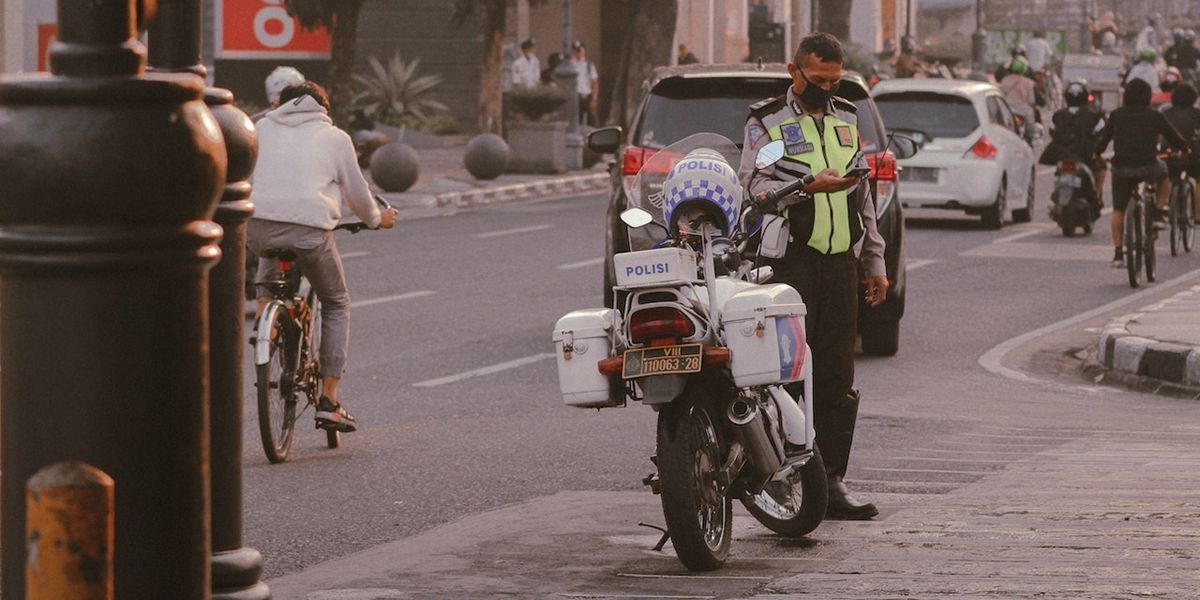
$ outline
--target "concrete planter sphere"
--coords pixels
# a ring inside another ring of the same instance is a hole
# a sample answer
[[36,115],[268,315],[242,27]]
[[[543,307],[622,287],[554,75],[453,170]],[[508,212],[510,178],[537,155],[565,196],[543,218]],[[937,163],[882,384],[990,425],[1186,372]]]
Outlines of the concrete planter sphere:
[[387,192],[404,192],[413,186],[419,178],[418,155],[414,149],[404,143],[394,142],[385,145],[376,150],[370,159],[370,171],[373,181]]
[[502,137],[489,133],[476,136],[469,141],[464,152],[464,165],[470,174],[477,179],[486,180],[494,179],[506,172],[509,160],[509,146]]

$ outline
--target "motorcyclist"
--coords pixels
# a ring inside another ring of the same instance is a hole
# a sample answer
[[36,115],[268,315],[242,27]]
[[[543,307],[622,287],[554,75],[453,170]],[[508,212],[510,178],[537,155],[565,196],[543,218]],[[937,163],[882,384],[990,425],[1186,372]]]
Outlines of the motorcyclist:
[[1159,86],[1160,91],[1153,94],[1151,100],[1151,106],[1160,110],[1165,110],[1171,106],[1172,98],[1172,93],[1178,84],[1182,82],[1182,76],[1180,71],[1175,67],[1168,67],[1163,73]]
[[[1051,139],[1039,159],[1039,164],[1052,165],[1065,161],[1081,162],[1093,175],[1094,181],[1084,188],[1093,207],[1094,218],[1098,217],[1102,206],[1102,192],[1106,171],[1105,162],[1095,160],[1094,151],[1100,134],[1106,123],[1103,113],[1095,108],[1090,101],[1091,92],[1085,81],[1076,80],[1069,83],[1064,93],[1066,107],[1054,113],[1049,124]],[[1056,217],[1057,205],[1051,205],[1051,215]]]
[[1134,65],[1130,69],[1123,80],[1123,84],[1128,85],[1133,79],[1140,79],[1146,82],[1151,89],[1152,93],[1160,91],[1160,75],[1156,65],[1157,55],[1156,51],[1148,47],[1140,50],[1137,55]]
[[1021,116],[1027,128],[1026,138],[1029,139],[1028,131],[1037,120],[1035,105],[1037,100],[1036,87],[1036,82],[1028,77],[1028,65],[1023,59],[1015,58],[1010,65],[1009,72],[999,84],[1000,89],[1014,112]]
[[1184,30],[1183,42],[1177,54],[1175,66],[1180,70],[1184,81],[1191,83],[1195,83],[1196,79],[1196,71],[1200,66],[1200,49],[1196,45],[1195,33],[1191,30]]

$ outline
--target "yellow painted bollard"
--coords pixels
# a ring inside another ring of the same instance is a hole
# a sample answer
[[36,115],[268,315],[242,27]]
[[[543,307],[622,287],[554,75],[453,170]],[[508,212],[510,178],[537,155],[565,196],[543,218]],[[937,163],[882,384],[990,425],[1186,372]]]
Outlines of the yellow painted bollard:
[[26,600],[113,600],[113,586],[114,482],[105,472],[83,462],[69,461],[54,464],[41,469],[30,478],[26,486]]

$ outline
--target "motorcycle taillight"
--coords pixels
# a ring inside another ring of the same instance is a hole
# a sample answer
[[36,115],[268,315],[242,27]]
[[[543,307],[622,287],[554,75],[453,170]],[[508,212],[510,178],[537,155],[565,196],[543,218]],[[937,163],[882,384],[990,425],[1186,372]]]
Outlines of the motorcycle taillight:
[[1072,174],[1076,173],[1077,169],[1077,164],[1072,161],[1065,161],[1061,163],[1061,169],[1062,173],[1067,174]]
[[695,327],[691,320],[680,310],[670,307],[655,307],[635,311],[630,320],[630,329],[631,341],[635,343],[645,343],[650,340],[658,338],[686,338],[695,334]]
[[622,176],[636,176],[641,169],[645,161],[655,154],[656,150],[648,148],[643,148],[635,146],[629,146],[624,151],[622,158]]

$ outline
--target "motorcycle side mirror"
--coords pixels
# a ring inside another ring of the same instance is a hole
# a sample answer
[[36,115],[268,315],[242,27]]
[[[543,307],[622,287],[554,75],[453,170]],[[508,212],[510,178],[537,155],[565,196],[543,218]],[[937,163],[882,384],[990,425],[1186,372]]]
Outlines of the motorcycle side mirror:
[[781,140],[775,140],[760,149],[756,156],[755,165],[757,169],[764,169],[774,164],[783,158],[785,154],[785,143]]
[[644,227],[653,222],[653,215],[644,209],[638,208],[630,208],[620,214],[621,221],[628,226],[635,229]]
[[889,135],[889,145],[897,159],[906,159],[916,155],[920,148],[920,144],[914,139],[906,135],[893,133]]

